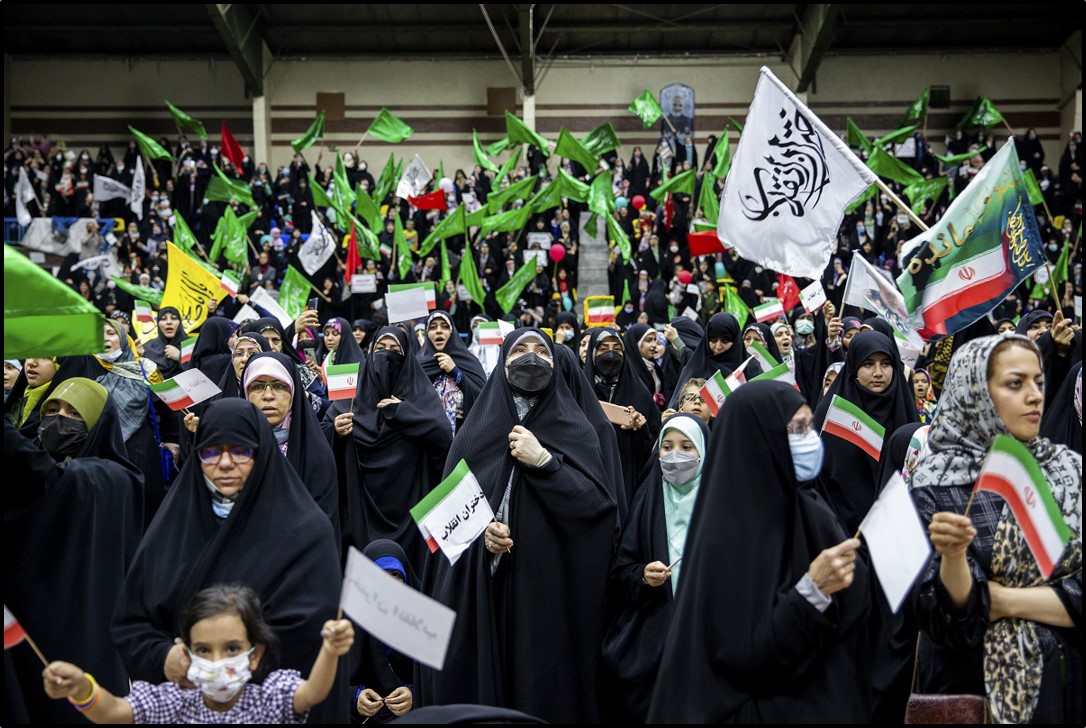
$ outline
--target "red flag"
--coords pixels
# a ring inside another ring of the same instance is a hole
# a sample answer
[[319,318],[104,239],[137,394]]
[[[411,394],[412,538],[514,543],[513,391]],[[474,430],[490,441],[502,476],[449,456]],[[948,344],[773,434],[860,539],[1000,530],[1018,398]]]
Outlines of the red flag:
[[223,156],[240,169],[242,166],[244,155],[242,149],[230,131],[224,119],[221,126],[221,132],[222,140],[221,149]]
[[793,278],[789,275],[778,273],[778,279],[777,298],[780,300],[786,313],[790,311],[801,303],[799,292],[799,287]]
[[420,197],[408,197],[409,203],[421,210],[438,210],[443,211],[447,209],[445,193],[441,189]]
[[717,236],[715,231],[710,230],[705,232],[691,233],[687,233],[687,241],[691,256],[696,257],[703,255],[713,254],[725,252],[725,248]]
[[346,285],[350,285],[352,277],[362,265],[362,263],[358,248],[358,244],[354,222],[352,222],[348,244],[349,250],[348,250],[344,276]]
[[4,649],[7,650],[23,641],[26,637],[26,633],[5,605],[4,610]]

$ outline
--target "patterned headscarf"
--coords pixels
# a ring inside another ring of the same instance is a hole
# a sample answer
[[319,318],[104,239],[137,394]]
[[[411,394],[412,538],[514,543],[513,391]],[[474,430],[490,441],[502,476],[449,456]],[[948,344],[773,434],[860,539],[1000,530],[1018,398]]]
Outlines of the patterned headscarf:
[[[907,479],[910,488],[957,486],[973,486],[996,434],[1009,434],[1000,417],[988,389],[988,365],[996,347],[1012,339],[1042,358],[1037,345],[1023,335],[1004,335],[973,339],[961,347],[950,362],[939,406],[928,437],[929,452]],[[1006,617],[991,624],[985,634],[983,670],[989,706],[995,723],[1028,723],[1038,702],[1043,664],[1042,653],[1034,621]],[[1082,569],[1080,492],[1082,479],[1081,456],[1065,447],[1054,445],[1046,438],[1036,437],[1025,444],[1038,463],[1072,536],[1052,579],[1058,579]],[[990,579],[1009,587],[1024,588],[1045,585],[1022,531],[1005,504],[993,537]]]

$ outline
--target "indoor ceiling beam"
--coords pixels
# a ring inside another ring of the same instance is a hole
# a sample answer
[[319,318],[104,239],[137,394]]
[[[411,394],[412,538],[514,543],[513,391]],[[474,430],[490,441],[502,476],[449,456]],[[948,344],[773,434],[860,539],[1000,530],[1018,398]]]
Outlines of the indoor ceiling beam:
[[261,30],[258,26],[258,20],[248,4],[206,4],[206,8],[223,42],[236,64],[251,95],[255,97],[263,96],[265,46],[263,40]]
[[795,91],[799,93],[806,92],[814,80],[817,69],[827,49],[832,41],[840,8],[840,4],[813,4],[808,5],[802,21],[798,26],[789,48],[788,58],[799,80]]

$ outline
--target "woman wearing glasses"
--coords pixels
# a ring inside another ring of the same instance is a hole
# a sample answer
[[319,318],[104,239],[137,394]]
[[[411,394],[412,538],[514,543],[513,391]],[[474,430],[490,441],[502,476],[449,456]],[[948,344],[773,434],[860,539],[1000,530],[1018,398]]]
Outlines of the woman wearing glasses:
[[[320,645],[313,637],[336,610],[341,584],[339,553],[332,527],[286,459],[280,454],[272,427],[255,405],[241,399],[229,398],[210,403],[200,420],[194,440],[195,456],[186,462],[144,538],[127,575],[113,617],[112,636],[131,679],[161,682],[163,676],[183,687],[192,687],[187,678],[191,658],[177,636],[179,611],[197,591],[215,583],[240,583],[255,590],[267,607],[269,622],[281,640],[278,667],[309,671]],[[310,716],[315,723],[347,722],[350,702],[347,671],[339,671],[331,697]]]

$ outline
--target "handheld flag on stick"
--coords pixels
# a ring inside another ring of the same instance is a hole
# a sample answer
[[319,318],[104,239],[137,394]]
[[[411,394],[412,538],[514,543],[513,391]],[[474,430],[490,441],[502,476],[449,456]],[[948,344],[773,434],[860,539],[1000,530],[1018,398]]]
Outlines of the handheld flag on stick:
[[383,106],[377,116],[367,129],[366,133],[388,143],[396,144],[406,140],[412,135],[414,130],[391,112]]
[[192,369],[181,373],[174,377],[157,384],[153,383],[149,385],[151,390],[174,411],[179,411],[198,403],[204,401],[221,392],[218,386],[209,380],[206,375],[198,369]]
[[614,300],[612,296],[589,296],[584,299],[584,322],[586,327],[610,326],[614,324],[615,318],[615,311]]
[[759,323],[774,320],[785,315],[784,307],[781,301],[775,298],[767,298],[764,303],[754,308],[751,313]]
[[645,129],[647,129],[654,125],[663,115],[663,111],[652,92],[646,89],[642,94],[633,100],[628,108],[628,110],[640,119]]
[[151,137],[139,131],[132,126],[128,126],[129,131],[132,133],[140,149],[142,157],[148,160],[152,161],[160,159],[168,159],[172,161],[175,159],[170,153]]
[[334,400],[350,399],[354,397],[357,385],[360,366],[358,362],[339,365],[330,364],[324,369],[329,399]]
[[822,432],[837,436],[855,445],[863,450],[876,461],[880,459],[885,432],[885,428],[869,416],[855,404],[838,395],[834,395],[824,423]]
[[221,124],[222,150],[223,156],[239,169],[242,167],[245,155],[240,145],[229,129],[224,119]]
[[167,100],[163,100],[174,118],[175,124],[179,130],[195,133],[203,140],[207,140],[207,133],[203,123],[187,114],[175,106]]
[[291,145],[296,153],[300,153],[314,144],[317,139],[323,138],[325,121],[325,111],[322,110],[304,134],[299,138],[292,141]]
[[494,513],[479,484],[465,460],[461,459],[455,469],[432,491],[410,511],[432,554],[440,549],[450,563],[455,563],[458,559],[485,530],[487,526],[494,518]]

